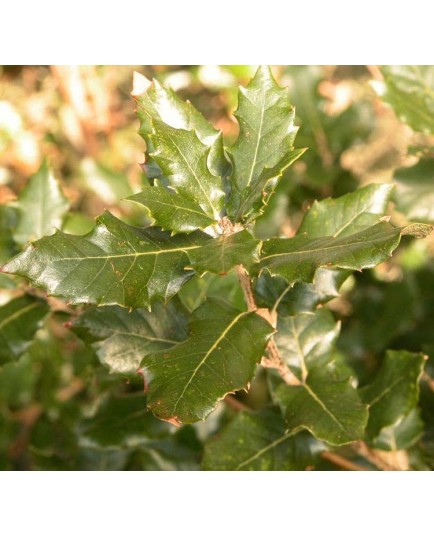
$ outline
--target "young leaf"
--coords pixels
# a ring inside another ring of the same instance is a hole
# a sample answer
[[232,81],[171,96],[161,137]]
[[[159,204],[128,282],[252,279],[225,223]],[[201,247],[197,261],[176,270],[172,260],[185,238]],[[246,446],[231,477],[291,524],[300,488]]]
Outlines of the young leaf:
[[394,198],[397,210],[404,213],[409,220],[415,220],[430,223],[434,223],[434,159],[421,159],[416,165],[408,168],[400,168],[395,172],[394,179],[396,186],[396,194]]
[[195,131],[190,131],[173,128],[159,121],[153,121],[154,132],[150,135],[154,148],[152,156],[161,168],[170,185],[174,190],[193,202],[215,221],[219,220],[225,194],[223,190],[222,178],[211,173],[207,164],[210,148],[201,142]]
[[28,295],[14,299],[0,307],[0,362],[4,362],[18,357],[25,351],[32,341],[34,334],[41,325],[42,321],[49,311],[49,308],[46,302],[32,297]]
[[48,166],[47,162],[44,162],[37,173],[31,177],[28,183],[19,196],[17,202],[13,204],[17,211],[17,225],[13,235],[15,241],[19,244],[23,244],[31,240],[35,240],[47,235],[53,234],[56,228],[60,228],[62,224],[63,218],[69,208],[69,202],[64,195],[59,185]]
[[391,351],[387,352],[381,368],[373,382],[360,390],[361,399],[369,405],[370,411],[367,433],[371,439],[377,438],[383,428],[395,424],[413,410],[417,403],[419,395],[419,382],[424,366],[425,359],[423,355],[404,351]]
[[294,109],[290,102],[288,89],[280,88],[275,81],[268,67],[260,67],[247,88],[240,88],[238,108],[235,114],[239,122],[240,128],[239,138],[230,150],[234,165],[232,175],[230,179],[232,190],[228,205],[228,213],[230,217],[237,221],[248,215],[250,210],[261,197],[268,183],[278,178],[289,165],[302,154],[302,151],[293,151],[293,143],[297,129],[294,125]]
[[210,241],[201,248],[196,251],[190,253],[191,265],[198,273],[209,272],[220,274],[225,274],[238,264],[243,264],[244,268],[249,268],[254,263],[259,261],[259,255],[260,241],[254,239],[250,233],[246,230],[241,231],[233,234],[220,236],[215,239]]
[[3,266],[2,271],[27,277],[34,285],[43,287],[52,295],[67,297],[71,303],[95,303],[101,305],[110,305],[117,304],[128,307],[147,307],[156,299],[169,300],[194,273],[183,270],[189,262],[187,252],[199,248],[209,240],[209,236],[199,232],[173,237],[157,228],[138,228],[125,224],[107,212],[97,218],[95,227],[92,232],[84,236],[69,235],[59,231],[53,236],[43,238],[31,245],[22,253]]
[[356,390],[351,384],[350,379],[343,380],[335,377],[334,373],[319,367],[310,369],[304,384],[298,386],[280,385],[275,392],[276,401],[281,405],[285,412],[285,419],[290,430],[307,429],[318,439],[335,446],[343,445],[362,438],[368,419],[368,407],[362,403]]
[[340,331],[340,323],[335,321],[332,314],[329,310],[324,308],[316,310],[314,314],[299,314],[295,316],[283,317],[278,319],[277,333],[274,337],[282,358],[288,366],[302,378],[306,378],[309,370],[315,367],[325,366],[331,360],[331,354]]
[[408,66],[388,66],[383,68],[383,73],[385,77],[385,92],[381,91],[380,94],[383,100],[390,104],[401,121],[408,124],[413,130],[427,134],[434,133],[434,66],[422,66],[410,65]]
[[206,443],[202,465],[203,469],[217,471],[235,471],[258,470],[267,471],[274,470],[278,471],[287,470],[304,470],[309,466],[314,464],[316,458],[323,449],[323,445],[306,433],[295,434],[286,430],[284,421],[279,410],[275,408],[268,408],[258,413],[241,412],[217,435]]
[[146,309],[136,309],[132,312],[117,306],[97,307],[88,309],[73,322],[72,327],[73,331],[87,343],[92,345],[101,361],[103,363],[110,367],[111,372],[124,373],[136,373],[142,359],[148,354],[160,350],[169,348],[187,337],[187,312],[179,301],[175,298],[165,305],[160,302],[155,303],[151,313]]
[[149,383],[148,406],[157,417],[176,423],[190,423],[204,419],[216,406],[219,401],[230,392],[246,388],[254,373],[256,364],[260,360],[273,329],[265,320],[253,312],[242,312],[219,300],[210,299],[194,311],[189,324],[190,336],[187,340],[169,349],[146,356],[142,363],[144,374]]
[[324,236],[342,237],[360,232],[376,224],[385,213],[393,188],[391,184],[371,184],[335,199],[330,198],[315,202],[305,215],[297,233],[316,238]]
[[200,207],[198,204],[180,194],[165,188],[160,181],[155,180],[153,186],[145,186],[142,192],[135,194],[127,199],[146,207],[155,224],[165,230],[169,230],[175,233],[188,233],[198,229],[204,229],[216,222],[214,219],[209,217]]
[[261,261],[257,268],[258,272],[267,269],[271,275],[278,275],[284,278],[288,283],[303,282],[312,282],[317,268],[322,267],[335,267],[356,270],[373,267],[387,259],[399,244],[401,231],[386,222],[381,222],[376,225],[358,233],[340,238],[328,237],[312,238],[301,235],[287,239],[271,239],[264,243]]

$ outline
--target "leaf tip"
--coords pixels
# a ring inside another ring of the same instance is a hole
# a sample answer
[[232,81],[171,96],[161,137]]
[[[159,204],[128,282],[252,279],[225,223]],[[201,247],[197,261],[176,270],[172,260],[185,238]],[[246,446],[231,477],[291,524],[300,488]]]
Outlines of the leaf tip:
[[134,71],[133,76],[133,87],[130,95],[134,98],[146,93],[146,92],[152,84],[152,82],[139,72]]

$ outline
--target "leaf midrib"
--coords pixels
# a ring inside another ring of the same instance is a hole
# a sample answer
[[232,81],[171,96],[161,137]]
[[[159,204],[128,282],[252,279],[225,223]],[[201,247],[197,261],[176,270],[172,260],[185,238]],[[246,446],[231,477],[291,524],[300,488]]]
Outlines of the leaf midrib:
[[59,262],[77,260],[75,261],[94,260],[113,259],[120,258],[137,257],[151,255],[155,255],[178,252],[182,251],[182,252],[190,250],[197,249],[202,247],[202,245],[198,245],[194,246],[190,246],[165,250],[150,251],[144,252],[136,252],[124,254],[110,255],[93,256],[79,257],[65,257],[59,258],[52,262]]
[[190,385],[197,373],[200,369],[206,362],[208,358],[216,348],[218,345],[226,336],[236,323],[244,316],[251,314],[247,311],[239,314],[235,317],[211,346],[197,366],[193,371],[191,376],[181,393],[176,402],[173,411],[175,417],[176,415],[176,411],[179,403],[182,399],[186,391]]
[[242,462],[237,466],[236,466],[234,470],[237,471],[241,470],[241,468],[247,465],[263,455],[267,452],[285,441],[285,440],[290,438],[295,435],[298,431],[298,429],[292,431],[287,433],[275,440],[265,447],[264,447],[252,456],[246,460]]
[[[321,252],[325,251],[329,251],[334,249],[339,251],[341,249],[345,250],[359,245],[362,246],[371,245],[377,242],[383,242],[389,239],[394,238],[395,233],[395,229],[388,230],[389,236],[382,236],[369,239],[365,241],[360,240],[343,244],[334,244],[327,246],[306,250],[299,250],[280,253],[273,254],[262,257],[261,262],[267,259],[276,257],[308,254]],[[323,237],[326,238],[333,239],[333,237]]]
[[14,320],[25,314],[34,308],[38,307],[39,303],[32,303],[25,307],[20,309],[9,316],[5,319],[0,322],[0,331],[8,324]]

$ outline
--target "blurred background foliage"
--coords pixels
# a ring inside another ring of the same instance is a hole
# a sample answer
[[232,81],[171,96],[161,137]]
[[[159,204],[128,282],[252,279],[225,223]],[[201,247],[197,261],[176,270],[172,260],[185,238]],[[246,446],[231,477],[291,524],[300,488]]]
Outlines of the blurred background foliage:
[[[206,422],[177,429],[145,413],[142,378],[109,375],[91,347],[85,346],[65,325],[77,312],[58,299],[48,298],[49,312],[43,294],[26,288],[23,283],[2,274],[0,281],[0,470],[58,469],[67,470],[184,470],[200,468],[204,442],[243,404],[259,408],[268,395],[265,374],[258,375],[250,392],[222,404]],[[127,222],[141,226],[148,222],[146,212],[120,200],[140,190],[146,178],[139,163],[143,162],[144,143],[139,136],[131,90],[134,70],[172,86],[182,97],[190,100],[230,141],[235,139],[239,128],[231,113],[236,109],[238,84],[246,85],[255,72],[255,66],[86,66],[82,67],[0,66],[0,262],[4,262],[21,248],[14,236],[14,212],[9,208],[45,159],[50,163],[71,208],[61,227],[69,233],[83,234],[92,228],[94,217],[106,209]],[[382,69],[375,66],[272,66],[277,82],[290,87],[299,127],[297,146],[309,149],[289,170],[255,229],[257,237],[293,236],[306,209],[317,199],[342,195],[368,183],[391,182],[396,184],[391,222],[401,225],[411,221],[434,221],[434,189],[433,130],[428,119],[419,130],[420,118],[401,96],[411,93],[429,118],[434,93],[432,69],[420,73]],[[331,301],[328,306],[343,325],[337,349],[363,385],[378,369],[387,348],[422,351],[430,357],[422,381],[420,411],[426,430],[406,453],[402,468],[433,469],[434,463],[434,233],[426,241],[404,241],[394,258],[375,269],[351,276],[344,285],[341,296]],[[202,278],[199,289],[185,287],[180,295],[189,309],[196,307],[198,292],[213,294],[213,276]],[[26,328],[3,321],[13,310],[28,306],[30,311]],[[8,347],[8,330],[20,331],[18,346]],[[330,462],[321,461],[317,469],[337,469]],[[237,292],[232,283],[228,278],[228,292]]]

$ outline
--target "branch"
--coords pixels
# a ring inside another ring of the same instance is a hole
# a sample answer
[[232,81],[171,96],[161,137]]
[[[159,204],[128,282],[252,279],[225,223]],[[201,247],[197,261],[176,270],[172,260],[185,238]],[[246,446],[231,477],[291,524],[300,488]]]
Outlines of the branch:
[[347,470],[354,471],[368,471],[368,468],[361,465],[355,463],[333,452],[326,451],[321,453],[321,457],[337,466]]

